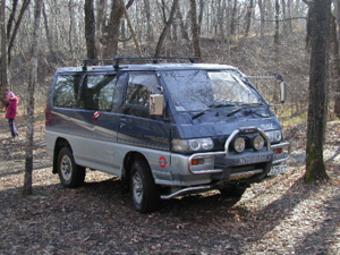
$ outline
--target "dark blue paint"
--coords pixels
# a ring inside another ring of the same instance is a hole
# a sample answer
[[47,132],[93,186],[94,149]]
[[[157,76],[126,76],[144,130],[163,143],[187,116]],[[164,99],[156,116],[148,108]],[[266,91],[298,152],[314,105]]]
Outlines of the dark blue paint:
[[[108,137],[98,129],[94,129],[94,127],[110,130],[118,136],[108,139],[126,144],[149,148],[170,151],[171,143],[172,138],[185,139],[207,137],[213,138],[216,144],[215,150],[221,150],[227,137],[236,129],[242,127],[261,127],[263,125],[271,126],[271,129],[280,129],[280,125],[277,119],[272,113],[266,104],[265,108],[257,109],[252,110],[257,111],[267,112],[270,117],[263,118],[253,114],[248,114],[240,113],[227,117],[224,109],[219,109],[208,113],[194,120],[192,118],[192,113],[186,112],[177,112],[171,100],[167,86],[161,76],[162,69],[152,69],[149,65],[146,72],[155,72],[163,89],[166,103],[166,118],[144,118],[122,114],[121,109],[126,96],[126,90],[129,70],[125,69],[119,71],[117,82],[118,93],[115,98],[115,102],[113,106],[113,112],[104,113],[95,121],[93,121],[94,110],[82,110],[57,108],[53,110],[67,116],[72,119],[78,120],[84,123],[88,123],[88,128],[80,127],[76,124],[56,116],[52,119],[54,124],[61,129],[67,126],[67,130],[85,136],[106,140]],[[64,69],[55,75],[79,73],[85,75],[88,73],[95,74],[114,74],[114,70],[108,68],[93,71],[81,72],[68,71]],[[52,109],[53,88],[48,99],[48,107]],[[251,87],[255,90],[253,86],[247,82]],[[140,67],[139,72],[143,69]]]

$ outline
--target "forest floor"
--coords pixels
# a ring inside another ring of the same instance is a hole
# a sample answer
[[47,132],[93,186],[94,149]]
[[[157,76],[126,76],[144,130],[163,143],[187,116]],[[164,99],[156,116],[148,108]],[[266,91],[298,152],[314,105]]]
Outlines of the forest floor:
[[119,180],[98,172],[88,172],[85,185],[78,189],[70,190],[61,187],[57,176],[51,173],[50,160],[47,154],[44,140],[43,117],[36,121],[35,171],[33,177],[34,195],[26,198],[20,194],[23,180],[25,124],[19,117],[18,124],[21,135],[19,139],[12,141],[9,137],[5,120],[0,120],[0,254],[163,254],[340,254],[340,137],[340,121],[329,122],[325,150],[325,157],[327,161],[327,171],[331,179],[328,183],[312,187],[303,183],[305,135],[305,124],[300,124],[287,130],[286,135],[292,144],[292,148],[288,173],[252,186],[246,192],[240,202],[232,207],[226,202],[220,202],[218,194],[211,192],[198,196],[192,196],[165,202],[159,211],[148,215],[143,215],[135,212],[130,204],[129,194],[122,193]]

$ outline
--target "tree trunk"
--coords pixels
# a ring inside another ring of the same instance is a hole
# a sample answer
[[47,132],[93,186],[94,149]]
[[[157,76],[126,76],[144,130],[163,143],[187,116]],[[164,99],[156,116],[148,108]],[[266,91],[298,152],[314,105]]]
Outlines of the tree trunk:
[[105,0],[97,0],[96,9],[97,9],[96,16],[96,36],[97,40],[96,41],[96,46],[97,54],[101,59],[102,53],[102,44],[101,46],[102,38],[102,31],[103,25],[105,21],[105,13],[107,5],[107,1]]
[[87,54],[87,58],[92,60],[96,60],[97,58],[96,42],[95,37],[96,36],[95,29],[95,23],[94,8],[94,4],[93,0],[85,0],[84,10],[85,16],[85,34],[86,44]]
[[306,169],[305,178],[306,182],[314,182],[317,180],[323,180],[327,178],[323,156],[323,147],[325,135],[327,112],[327,98],[329,53],[331,21],[331,0],[315,0],[309,4],[309,11],[311,26],[311,49],[310,72],[309,95],[308,118],[307,132],[306,161]]
[[24,181],[23,194],[28,195],[32,194],[32,182],[33,160],[33,148],[34,126],[34,109],[35,105],[34,96],[35,87],[37,83],[38,68],[38,64],[39,34],[41,14],[42,4],[42,0],[35,0],[34,19],[33,33],[31,53],[31,67],[28,86],[26,96],[27,94],[27,116],[26,125],[27,129],[26,134],[25,159],[25,170]]
[[246,25],[245,32],[245,36],[248,37],[251,25],[251,21],[254,5],[254,0],[249,0],[249,5],[247,7],[246,16],[245,20],[246,18]]
[[103,37],[103,58],[110,58],[118,54],[118,45],[120,33],[120,25],[121,17],[123,16],[124,12],[122,1],[115,1],[117,0],[113,1],[112,0],[111,11],[108,24],[103,30],[104,30]]
[[[263,0],[264,2],[266,17],[269,20],[273,20],[275,15],[274,16],[275,10],[274,12],[275,7],[275,3],[273,6],[273,0]],[[270,32],[275,29],[274,27],[274,23],[270,22],[272,23],[267,23],[267,28]]]
[[69,0],[68,6],[69,16],[69,34],[68,41],[70,53],[71,59],[74,60],[75,58],[74,45],[75,39],[74,41],[76,31],[75,30],[75,11],[74,13],[75,4],[74,0]]
[[265,8],[264,1],[262,0],[258,0],[259,9],[260,13],[260,35],[263,40],[264,37],[265,21]]
[[119,0],[122,4],[124,15],[126,19],[128,27],[132,36],[133,40],[135,44],[136,50],[140,58],[141,56],[142,58],[142,52],[138,41],[137,36],[133,28],[133,26],[128,14],[127,10],[124,4],[123,0]]
[[144,7],[146,19],[146,28],[147,42],[149,43],[153,42],[154,39],[153,34],[151,19],[151,13],[150,4],[149,0],[144,0]]
[[180,28],[182,36],[182,38],[186,40],[187,41],[189,41],[189,34],[188,36],[187,26],[185,25],[183,17],[181,12],[180,7],[181,6],[177,5],[177,19],[179,20],[180,24]]
[[199,30],[197,22],[197,11],[196,0],[190,0],[190,4],[191,20],[191,26],[192,36],[194,54],[200,61],[201,59],[201,53],[199,35]]
[[336,64],[335,65],[336,71],[336,76],[335,95],[334,99],[335,101],[334,108],[334,112],[337,117],[340,118],[340,0],[334,0],[335,11],[335,15],[334,34],[334,47],[335,45],[334,51]]
[[288,33],[287,22],[286,18],[287,20],[286,5],[286,0],[281,0],[282,18],[284,20],[282,24],[283,24],[283,30],[282,28],[284,36],[286,36]]
[[30,0],[24,0],[21,8],[16,22],[14,26],[13,32],[11,33],[10,38],[8,42],[8,50],[7,54],[8,60],[8,65],[11,61],[11,55],[12,49],[14,45],[15,39],[23,18],[25,11],[27,10],[30,3]]
[[287,0],[287,19],[288,17],[287,24],[288,32],[291,33],[293,32],[292,19],[291,20],[292,16],[292,0]]
[[274,39],[274,43],[275,45],[279,45],[280,43],[280,25],[279,21],[280,13],[280,5],[279,0],[275,0],[275,26]]
[[200,0],[199,3],[199,10],[198,25],[198,30],[199,28],[198,35],[200,36],[201,34],[202,26],[204,11],[205,6],[204,2],[205,4],[204,0]]
[[57,61],[58,60],[57,55],[56,55],[54,50],[53,41],[50,31],[48,23],[48,18],[46,12],[45,4],[43,4],[42,10],[44,25],[47,42],[49,51],[51,55],[53,61]]
[[4,106],[5,100],[4,102],[5,98],[4,96],[5,90],[8,86],[8,68],[7,45],[6,24],[6,0],[1,0],[0,15],[0,26],[1,42],[0,71],[0,83],[1,103],[0,107]]
[[16,16],[16,13],[18,5],[18,0],[13,0],[12,5],[12,10],[9,16],[7,26],[7,40],[11,39],[10,38],[11,33],[13,24]]
[[234,0],[234,2],[231,15],[230,30],[230,35],[234,35],[236,31],[236,25],[237,9],[237,0]]
[[177,10],[178,0],[174,0],[170,11],[169,17],[163,29],[158,41],[155,52],[155,57],[159,57],[161,52],[162,46],[164,42],[165,38],[169,31],[171,25],[173,21],[176,10]]
[[224,19],[225,15],[226,4],[226,0],[219,0],[218,13],[218,20],[219,34],[219,38],[221,41],[225,39]]

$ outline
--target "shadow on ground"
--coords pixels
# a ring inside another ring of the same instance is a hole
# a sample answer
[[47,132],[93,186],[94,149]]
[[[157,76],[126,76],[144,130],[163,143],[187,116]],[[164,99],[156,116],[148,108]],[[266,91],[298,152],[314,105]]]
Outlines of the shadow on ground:
[[[162,207],[158,212],[146,215],[135,212],[130,204],[130,197],[128,193],[122,193],[120,180],[110,178],[102,181],[89,182],[79,189],[64,189],[55,182],[49,185],[34,186],[34,196],[22,199],[20,187],[0,191],[0,214],[4,220],[0,221],[0,228],[4,231],[0,232],[0,251],[8,251],[12,253],[35,253],[43,249],[50,253],[70,254],[85,253],[94,253],[108,251],[131,253],[155,253],[159,252],[175,254],[216,253],[241,254],[251,252],[245,248],[260,241],[289,215],[300,202],[317,193],[318,189],[307,189],[303,184],[301,179],[297,180],[282,196],[258,210],[251,210],[242,204],[232,207],[225,201],[221,203],[219,194],[199,196],[193,196],[163,202]],[[309,236],[294,248],[301,254],[305,247],[317,240],[322,243],[323,233],[332,233],[336,231],[329,221],[339,220],[338,216],[331,213],[317,231]],[[339,202],[338,196],[332,204]]]

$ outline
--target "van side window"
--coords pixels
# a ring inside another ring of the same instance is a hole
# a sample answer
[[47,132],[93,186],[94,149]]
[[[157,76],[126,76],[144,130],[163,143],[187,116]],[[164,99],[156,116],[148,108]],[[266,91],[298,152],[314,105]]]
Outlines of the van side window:
[[55,84],[53,100],[53,105],[57,107],[69,108],[73,108],[77,107],[77,98],[79,87],[80,80],[81,76],[79,75],[62,75],[58,76]]
[[124,113],[137,116],[144,117],[149,117],[149,96],[154,93],[161,94],[161,88],[159,84],[158,80],[155,74],[151,73],[142,74],[140,73],[130,73],[129,78],[127,90],[127,94],[125,104],[123,111]]
[[90,110],[112,111],[112,101],[116,83],[116,79],[115,75],[88,75],[84,80],[83,88],[80,104],[82,108]]

